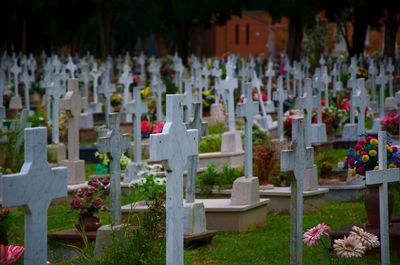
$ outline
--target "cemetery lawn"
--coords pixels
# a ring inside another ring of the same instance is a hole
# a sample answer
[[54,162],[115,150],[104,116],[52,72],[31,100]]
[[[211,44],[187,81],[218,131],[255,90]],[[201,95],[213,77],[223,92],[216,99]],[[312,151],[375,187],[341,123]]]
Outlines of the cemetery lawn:
[[[206,264],[222,264],[239,265],[274,264],[278,265],[289,264],[289,252],[290,218],[288,214],[275,214],[269,213],[267,219],[267,225],[263,228],[251,232],[239,234],[229,233],[219,233],[214,239],[211,245],[195,249],[185,250],[185,264],[191,264],[195,265]],[[323,222],[329,224],[333,229],[354,223],[361,223],[366,222],[366,217],[363,202],[338,203],[327,203],[323,209],[315,213],[309,214],[306,213],[304,217],[304,230]],[[76,212],[72,211],[67,203],[53,205],[49,208],[48,217],[49,232],[72,228],[75,222]],[[11,244],[23,245],[23,215],[22,210],[11,211],[9,218],[10,230],[9,240]],[[313,264],[318,265],[322,264],[322,253],[319,248],[310,248],[304,247],[304,260],[303,264]],[[379,256],[369,256],[361,260],[356,264],[374,265],[379,264]],[[107,223],[109,219],[108,214],[102,212],[101,219],[102,223]],[[400,264],[400,258],[392,255],[392,264]],[[396,203],[395,212],[399,212],[398,197],[398,191],[396,191]],[[74,264],[73,259],[62,263],[53,262],[53,264]],[[123,197],[122,202],[127,203],[129,198]],[[50,249],[52,248],[52,243],[50,240]]]

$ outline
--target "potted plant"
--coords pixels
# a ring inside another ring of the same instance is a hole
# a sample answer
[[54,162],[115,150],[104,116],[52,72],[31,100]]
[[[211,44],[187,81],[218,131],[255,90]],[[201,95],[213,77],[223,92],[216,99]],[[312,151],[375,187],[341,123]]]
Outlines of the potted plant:
[[113,108],[115,112],[120,112],[123,100],[123,98],[121,94],[117,93],[113,93],[111,96],[110,101],[110,103]]
[[96,231],[101,225],[99,219],[99,217],[95,215],[101,210],[105,210],[106,206],[104,201],[109,193],[109,178],[102,178],[92,177],[88,182],[88,188],[84,190],[85,189],[79,189],[75,192],[74,197],[71,203],[71,208],[78,211],[78,220],[75,227],[79,230],[92,231]]
[[[354,148],[350,148],[344,165],[344,169],[348,169],[350,176],[358,175],[364,177],[366,171],[379,169],[378,162],[378,141],[376,137],[363,134],[356,144]],[[367,188],[364,201],[368,219],[368,224],[372,226],[379,226],[379,195],[378,186],[374,185],[368,185]],[[391,141],[388,135],[387,152],[387,163],[389,168],[395,168],[400,166],[399,153],[398,148],[391,145]],[[394,196],[392,192],[388,192],[389,221],[393,210]]]

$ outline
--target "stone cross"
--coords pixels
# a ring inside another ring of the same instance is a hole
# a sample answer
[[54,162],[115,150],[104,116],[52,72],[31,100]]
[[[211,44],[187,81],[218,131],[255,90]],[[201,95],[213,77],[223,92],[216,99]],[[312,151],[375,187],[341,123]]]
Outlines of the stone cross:
[[228,113],[229,131],[234,131],[236,130],[235,121],[235,117],[234,112],[235,114],[234,105],[234,90],[238,88],[238,79],[233,77],[233,66],[232,62],[228,60],[227,64],[226,65],[226,79],[221,81],[221,86],[222,84],[223,89],[227,91],[228,95],[227,102],[228,100]]
[[[258,97],[258,101],[261,108],[261,114],[263,118],[263,120],[266,120],[267,113],[266,112],[265,106],[262,98],[261,89],[262,83],[260,79],[259,80],[255,72],[253,72],[253,76],[251,82],[252,82],[252,86],[256,88],[257,93]],[[267,124],[262,124],[264,129],[268,127]],[[263,121],[262,123],[264,123]]]
[[134,87],[134,100],[128,103],[126,107],[125,111],[130,114],[133,114],[134,118],[134,134],[135,148],[135,152],[134,156],[135,162],[140,162],[142,159],[141,135],[141,119],[142,115],[148,111],[148,107],[147,103],[142,101],[140,91],[144,86],[142,82],[140,86]]
[[319,62],[319,63],[322,69],[324,67],[326,62],[323,55],[321,53],[321,56]]
[[392,59],[393,58],[389,57],[387,67],[386,65],[386,70],[389,75],[389,96],[392,97],[393,97],[393,73],[395,70],[395,69],[392,63]]
[[[371,81],[371,93],[372,97],[371,99],[375,105],[371,106],[373,107],[376,107],[376,80],[377,72],[378,70],[375,64],[373,59],[370,59],[368,71],[369,78]],[[356,74],[357,73],[354,73],[354,79]]]
[[380,102],[379,104],[380,118],[383,118],[385,115],[384,103],[385,101],[385,86],[388,81],[388,77],[386,75],[385,69],[383,64],[381,64],[380,67],[380,71],[379,75],[376,79],[377,84],[380,86]]
[[183,104],[186,109],[184,109],[184,121],[187,122],[191,119],[193,114],[193,110],[192,105],[193,107],[193,101],[192,86],[191,79],[186,79],[185,82],[185,91],[184,95]]
[[154,90],[156,94],[156,104],[157,108],[156,109],[156,113],[157,121],[161,121],[163,119],[162,104],[162,94],[166,92],[166,88],[165,85],[160,78],[157,78],[157,81],[153,84],[155,84]]
[[68,160],[75,161],[79,160],[79,121],[80,115],[82,108],[82,100],[79,91],[79,84],[77,79],[68,79],[68,90],[64,97],[60,102],[60,108],[66,112],[68,119]]
[[102,93],[105,99],[105,108],[106,124],[109,124],[109,115],[111,112],[111,105],[110,100],[111,102],[111,97],[112,93],[116,91],[116,89],[115,84],[111,84],[109,80],[110,78],[107,71],[106,71],[100,87],[100,93]]
[[312,145],[311,144],[311,133],[312,115],[312,111],[314,107],[314,101],[312,93],[311,80],[312,79],[308,78],[306,80],[306,93],[302,97],[298,97],[296,100],[296,108],[303,109],[305,112],[304,116],[305,124],[305,143],[307,147]]
[[253,120],[254,116],[258,111],[258,102],[253,102],[252,95],[252,87],[250,83],[246,82],[244,85],[245,98],[243,103],[239,103],[237,106],[237,117],[243,117],[245,121],[244,145],[245,157],[244,170],[245,168],[245,177],[248,178],[253,177],[253,153],[252,132]]
[[265,74],[268,79],[267,84],[268,102],[272,102],[272,79],[275,75],[275,71],[273,69],[273,65],[272,61],[269,61],[268,65],[268,69]]
[[277,85],[277,91],[274,92],[273,97],[274,101],[278,101],[278,136],[280,141],[284,141],[283,124],[283,104],[286,99],[287,99],[288,93],[283,88],[283,77],[279,75]]
[[[185,199],[185,203],[195,203],[196,183],[196,178],[199,161],[199,157],[197,153],[196,155],[188,157],[189,164],[188,165],[188,172]],[[200,103],[198,102],[193,103],[194,114],[192,119],[186,124],[186,129],[197,129],[198,137],[198,143],[200,143],[201,137],[202,122],[200,112]]]
[[359,78],[358,80],[357,78],[357,88],[358,88],[356,92],[353,96],[352,99],[354,107],[359,109],[358,119],[357,126],[357,134],[363,133],[365,130],[365,109],[367,108],[369,101],[369,97],[365,89],[365,81],[363,78]]
[[89,94],[89,84],[90,80],[89,69],[89,64],[85,61],[81,61],[80,68],[80,73],[81,71],[80,77],[81,81],[85,84],[84,85],[82,96],[88,98]]
[[[325,107],[329,107],[329,95],[328,88],[330,81],[331,83],[331,78],[328,73],[327,66],[325,66],[324,65],[322,74],[321,79],[321,81],[324,86],[324,93]],[[323,57],[320,58],[323,59]]]
[[189,157],[198,154],[198,132],[195,130],[187,130],[182,120],[183,116],[182,103],[183,99],[183,95],[167,95],[166,100],[166,123],[161,134],[152,134],[150,137],[150,160],[155,161],[163,161],[164,165],[167,169],[166,175],[167,180],[166,191],[166,216],[167,220],[166,225],[166,265],[183,265],[183,244],[184,228],[183,219],[184,215],[183,210],[183,171]]
[[286,172],[293,171],[294,175],[294,179],[291,180],[291,205],[290,213],[291,225],[290,248],[290,264],[295,265],[302,264],[302,252],[303,214],[303,181],[307,169],[313,166],[313,147],[307,147],[304,137],[307,132],[305,132],[305,123],[303,118],[294,118],[292,125],[292,150],[285,150],[281,151],[280,166],[282,172]]
[[14,78],[14,94],[10,101],[10,109],[21,109],[22,107],[22,102],[20,97],[18,91],[19,80],[18,79],[21,72],[21,67],[18,66],[17,58],[16,60],[15,58],[14,63],[9,72],[13,74]]
[[286,84],[286,89],[291,95],[292,93],[291,94],[290,79],[290,73],[291,69],[290,62],[288,59],[285,64],[285,70],[286,74],[285,78]]
[[60,143],[59,142],[59,103],[60,99],[65,93],[65,92],[62,86],[60,86],[59,74],[55,74],[54,77],[52,84],[49,86],[48,91],[49,95],[53,98],[52,117],[52,142],[56,144]]
[[92,107],[92,112],[96,113],[101,112],[101,106],[99,105],[98,96],[98,90],[97,92],[99,78],[102,74],[103,71],[97,67],[97,63],[94,63],[93,66],[92,70],[90,73],[93,79],[93,101],[91,105]]
[[379,166],[379,170],[372,170],[366,172],[366,185],[379,185],[379,200],[380,222],[380,232],[381,254],[381,264],[390,265],[390,256],[389,233],[389,229],[388,222],[389,224],[388,203],[388,183],[400,181],[399,168],[387,168],[387,135],[385,131],[378,131],[378,146]]
[[26,67],[24,71],[23,70],[22,78],[24,85],[24,91],[25,107],[29,112],[30,110],[30,104],[29,91],[31,84],[31,77],[28,72],[28,70]]
[[70,74],[70,78],[73,79],[75,79],[75,71],[77,70],[77,66],[74,64],[71,56],[69,56],[67,66],[66,64],[66,69],[68,70]]
[[98,143],[99,151],[105,153],[109,153],[110,157],[110,200],[111,220],[111,224],[114,225],[120,224],[121,218],[121,188],[120,163],[120,159],[124,152],[129,148],[130,144],[129,134],[121,134],[120,127],[119,117],[120,113],[111,113],[109,119],[108,129],[107,136],[98,138]]
[[333,97],[336,98],[337,91],[341,91],[342,89],[342,84],[340,80],[340,77],[338,72],[338,68],[337,64],[334,64],[332,72],[333,80]]
[[127,64],[125,64],[123,68],[123,73],[120,77],[119,79],[119,83],[123,84],[124,88],[123,93],[123,103],[124,107],[127,105],[130,100],[129,90],[130,86],[133,82],[133,78],[130,71],[130,66]]
[[146,81],[145,64],[145,57],[143,53],[143,52],[139,55],[138,62],[140,66],[140,77],[142,82],[145,82]]
[[24,162],[20,173],[2,176],[2,186],[3,202],[2,200],[3,207],[17,207],[22,206],[25,214],[24,243],[24,264],[29,265],[45,265],[47,262],[47,225],[48,218],[47,211],[53,199],[67,197],[67,168],[63,167],[51,168],[47,161],[47,128],[41,127],[25,129],[25,149]]

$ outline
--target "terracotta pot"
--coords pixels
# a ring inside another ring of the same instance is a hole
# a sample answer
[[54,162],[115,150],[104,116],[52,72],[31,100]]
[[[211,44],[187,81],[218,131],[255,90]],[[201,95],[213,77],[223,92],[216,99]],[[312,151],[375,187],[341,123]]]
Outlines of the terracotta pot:
[[85,231],[97,231],[100,226],[101,226],[99,218],[95,216],[92,214],[86,214],[88,215],[79,216],[79,218],[75,225],[76,228],[80,231],[81,231],[83,227]]
[[[365,194],[364,202],[368,220],[368,225],[374,227],[379,227],[380,223],[379,202],[379,187],[376,185],[368,185]],[[388,206],[389,220],[390,220],[392,215],[394,204],[394,195],[392,192],[388,192]]]

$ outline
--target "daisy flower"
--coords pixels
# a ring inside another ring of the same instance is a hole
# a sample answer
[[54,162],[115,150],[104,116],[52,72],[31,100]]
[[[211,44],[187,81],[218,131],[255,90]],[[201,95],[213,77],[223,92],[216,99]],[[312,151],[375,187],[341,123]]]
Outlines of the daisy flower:
[[324,235],[328,236],[328,233],[327,233],[330,229],[331,228],[327,225],[323,223],[321,223],[305,232],[303,235],[303,242],[308,246],[312,246],[316,245],[321,236]]
[[353,226],[350,234],[360,240],[367,250],[370,249],[380,246],[380,244],[377,236],[373,234],[367,232],[363,230],[363,229],[356,226]]
[[342,239],[338,239],[334,241],[334,243],[333,247],[336,254],[338,256],[342,258],[356,258],[360,257],[364,254],[365,248],[359,239],[354,236],[350,235],[351,236],[347,237],[346,236]]

